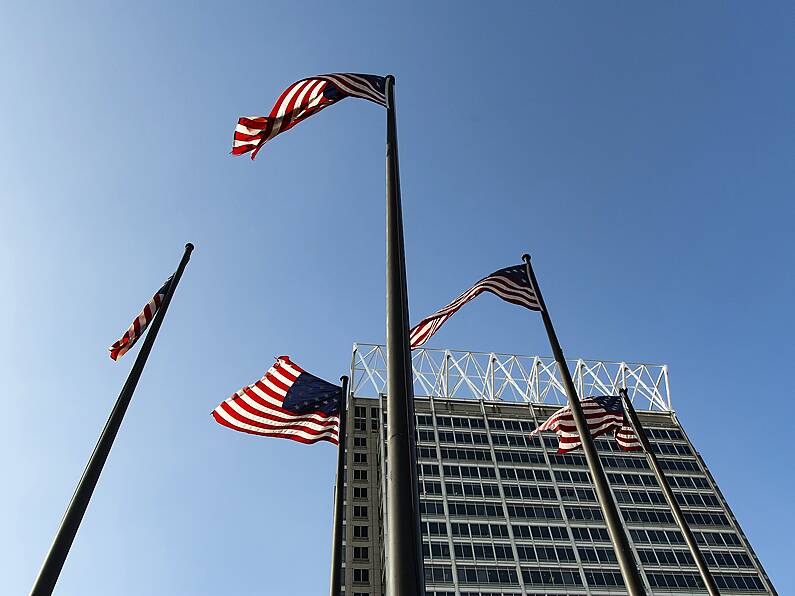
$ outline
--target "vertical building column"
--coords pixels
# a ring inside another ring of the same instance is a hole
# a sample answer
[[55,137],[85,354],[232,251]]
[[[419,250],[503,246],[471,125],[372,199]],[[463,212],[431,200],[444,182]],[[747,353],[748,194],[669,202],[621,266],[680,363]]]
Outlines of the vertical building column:
[[522,571],[510,516],[508,510],[506,499],[499,467],[499,463],[497,459],[488,418],[483,400],[479,400],[481,412],[484,422],[491,455],[492,463],[495,469],[499,493],[505,519],[507,523],[508,533],[515,564],[519,584],[523,595],[527,593],[523,578]]
[[[547,450],[546,445],[541,434],[537,435],[541,444],[543,455],[553,483],[558,499],[563,518],[575,555],[575,559],[582,578],[585,591],[588,596],[592,595],[590,587],[586,580],[585,571],[577,548],[577,544],[574,538],[570,523],[565,510],[565,504],[561,496],[558,483]],[[538,418],[535,409],[532,404],[528,404],[529,410],[534,423],[536,427],[540,426]]]
[[455,594],[458,596],[460,593],[455,555],[451,521],[444,475],[444,467],[441,455],[440,442],[436,417],[434,398],[430,395],[430,406],[433,428],[435,444],[439,466],[441,488],[443,499],[443,506],[449,546],[450,550],[451,566]]

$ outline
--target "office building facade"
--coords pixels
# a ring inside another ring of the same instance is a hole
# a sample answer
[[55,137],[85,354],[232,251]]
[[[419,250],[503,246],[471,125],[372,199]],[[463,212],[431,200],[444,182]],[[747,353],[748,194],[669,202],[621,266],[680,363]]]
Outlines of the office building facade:
[[[566,402],[554,363],[546,358],[436,350],[414,350],[414,366],[418,481],[427,595],[432,596],[589,596],[626,594],[619,568],[606,530],[582,452],[559,455],[554,433],[530,439],[527,434]],[[571,367],[580,396],[615,394],[618,388],[626,386],[722,594],[777,594],[771,582],[705,464],[682,427],[671,406],[666,366],[574,360]],[[381,346],[359,345],[354,347],[346,460],[344,577],[345,593],[354,596],[384,596],[385,534],[390,529],[384,522],[386,465],[384,434],[385,349]],[[643,453],[623,453],[611,438],[598,438],[597,446],[649,595],[706,594],[693,561]]]

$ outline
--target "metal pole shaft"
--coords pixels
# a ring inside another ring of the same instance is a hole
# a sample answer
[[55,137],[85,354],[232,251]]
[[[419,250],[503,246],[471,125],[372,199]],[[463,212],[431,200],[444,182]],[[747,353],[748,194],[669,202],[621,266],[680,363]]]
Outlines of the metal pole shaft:
[[409,338],[408,307],[402,213],[400,188],[394,93],[394,76],[386,76],[387,116],[386,195],[387,203],[386,231],[387,247],[387,361],[388,377],[387,400],[387,451],[388,463],[387,492],[387,513],[389,520],[387,539],[388,555],[386,582],[389,596],[424,596],[424,576],[419,527],[418,495],[415,480],[415,450],[413,385]]
[[52,593],[101,473],[149,355],[173,295],[189,259],[194,246],[189,243],[185,246],[183,257],[167,290],[162,303],[155,316],[126,382],[123,387],[80,480],[52,544],[30,593],[31,596],[48,596]]
[[558,366],[568,401],[582,445],[600,505],[616,554],[627,592],[631,596],[642,595],[646,593],[615,503],[612,497],[605,473],[600,461],[584,415],[561,347],[558,340],[530,262],[530,256],[526,254],[522,256],[526,265],[526,269],[541,308],[541,314],[555,360]]
[[341,596],[342,578],[342,545],[344,538],[344,501],[346,444],[347,440],[347,420],[348,376],[341,376],[342,394],[340,407],[339,440],[337,469],[335,493],[334,523],[332,540],[333,544],[331,568],[330,596]]
[[625,410],[645,452],[660,486],[668,502],[674,517],[682,533],[708,592],[712,596],[720,596],[716,583],[705,561],[673,492],[662,470],[638,416],[627,394],[626,389],[622,388],[620,392]]

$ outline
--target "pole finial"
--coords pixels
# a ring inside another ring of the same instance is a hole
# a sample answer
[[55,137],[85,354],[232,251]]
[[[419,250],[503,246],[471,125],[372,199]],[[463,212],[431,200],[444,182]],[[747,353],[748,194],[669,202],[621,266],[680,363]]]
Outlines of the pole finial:
[[529,263],[531,259],[531,257],[529,254],[525,253],[522,256],[523,261],[527,263]]
[[184,248],[190,252],[192,252],[193,251],[195,247],[193,243],[187,242]]

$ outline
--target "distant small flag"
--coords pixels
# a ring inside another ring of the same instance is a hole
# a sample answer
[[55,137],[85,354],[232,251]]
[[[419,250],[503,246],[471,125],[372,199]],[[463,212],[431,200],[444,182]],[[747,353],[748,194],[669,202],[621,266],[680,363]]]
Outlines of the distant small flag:
[[[580,401],[592,438],[594,438],[612,431],[619,446],[625,451],[636,451],[641,449],[641,444],[634,431],[627,421],[620,397],[616,396],[601,396]],[[530,433],[531,437],[543,431],[553,431],[559,436],[559,444],[558,453],[566,453],[578,448],[582,445],[570,408],[566,406],[553,414],[546,422]]]
[[174,276],[171,275],[153,297],[144,307],[140,313],[134,320],[122,337],[109,348],[111,358],[115,361],[132,348],[137,341],[143,334],[153,319],[162,302],[165,297],[169,284]]
[[339,444],[339,413],[342,401],[342,389],[308,373],[292,362],[288,356],[280,356],[275,363],[260,380],[238,391],[218,406],[212,413],[217,422],[235,430],[252,434],[285,438],[309,444],[323,440]]
[[422,345],[435,334],[444,323],[463,306],[483,292],[490,292],[507,301],[532,310],[541,311],[540,306],[535,292],[527,275],[526,266],[522,264],[501,269],[480,280],[449,304],[428,317],[411,329],[410,334],[410,343],[412,349]]
[[288,87],[280,97],[267,117],[261,116],[241,117],[235,130],[232,154],[238,155],[250,152],[252,161],[264,143],[323,109],[347,97],[356,97],[370,101],[386,107],[385,78],[375,75],[344,73],[336,73],[317,76],[300,80]]

